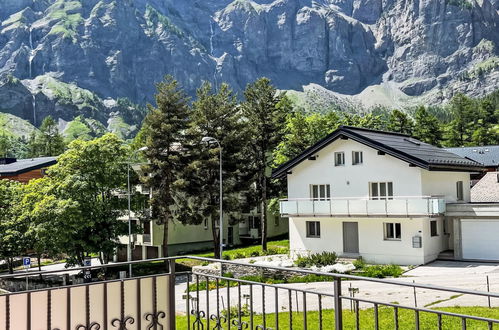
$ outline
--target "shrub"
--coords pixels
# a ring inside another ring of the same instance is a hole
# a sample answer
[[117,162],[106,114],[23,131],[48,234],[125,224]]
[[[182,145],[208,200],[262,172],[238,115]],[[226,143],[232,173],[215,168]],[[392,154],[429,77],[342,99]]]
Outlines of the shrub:
[[256,250],[254,252],[253,250],[250,254],[251,257],[256,257],[260,256],[260,251]]
[[237,252],[236,254],[235,252],[234,259],[241,259],[246,258],[245,254],[241,252]]
[[231,260],[232,259],[231,255],[227,254],[226,254],[224,255],[223,256],[223,260]]
[[337,260],[337,255],[333,252],[329,252],[323,251],[325,252],[309,255],[311,256],[300,256],[296,259],[295,264],[299,267],[309,267],[314,266],[321,267],[335,264]]
[[388,276],[395,277],[399,277],[403,274],[403,270],[400,266],[396,265],[373,265],[371,266],[365,266],[362,271],[361,275],[366,277],[381,278],[390,277]]
[[[230,314],[230,319],[234,319],[238,318],[239,314],[239,307],[237,304],[236,306],[232,306],[229,310],[225,309],[221,311],[221,314],[228,319]],[[245,304],[241,306],[240,312],[242,317],[249,316],[250,314],[249,308],[247,304]]]
[[364,269],[364,268],[366,265],[365,261],[360,257],[354,261],[353,262],[354,267],[359,270]]

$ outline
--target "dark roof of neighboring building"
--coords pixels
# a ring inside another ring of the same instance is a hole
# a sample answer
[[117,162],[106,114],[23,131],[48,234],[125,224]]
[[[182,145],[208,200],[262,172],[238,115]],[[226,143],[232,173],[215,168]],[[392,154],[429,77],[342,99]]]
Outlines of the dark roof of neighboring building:
[[405,134],[373,130],[369,129],[347,126],[340,126],[339,128],[315,144],[304,151],[298,156],[282,165],[273,171],[273,177],[282,177],[292,168],[304,160],[312,156],[317,152],[334,141],[340,138],[351,139],[409,163],[409,164],[429,170],[438,171],[462,171],[467,172],[480,171],[484,170],[483,165],[473,160],[465,158],[438,147],[420,141]]
[[5,163],[7,164],[0,164],[0,176],[11,176],[18,175],[23,173],[53,165],[56,163],[56,157],[42,157],[38,158],[25,159],[17,160],[12,160]]
[[499,167],[499,145],[493,145],[491,146],[478,146],[455,148],[447,148],[447,150],[456,154],[460,156],[475,160],[476,161],[483,164],[486,167]]

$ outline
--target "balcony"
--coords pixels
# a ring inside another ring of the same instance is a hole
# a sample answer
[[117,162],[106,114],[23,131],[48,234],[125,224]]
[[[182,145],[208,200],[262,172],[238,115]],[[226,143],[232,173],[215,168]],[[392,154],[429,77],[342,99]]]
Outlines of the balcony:
[[446,203],[444,198],[424,196],[394,197],[392,199],[383,199],[377,200],[366,198],[341,198],[319,199],[284,199],[280,201],[280,210],[281,216],[327,216],[325,217],[352,216],[433,216],[445,213],[446,209]]

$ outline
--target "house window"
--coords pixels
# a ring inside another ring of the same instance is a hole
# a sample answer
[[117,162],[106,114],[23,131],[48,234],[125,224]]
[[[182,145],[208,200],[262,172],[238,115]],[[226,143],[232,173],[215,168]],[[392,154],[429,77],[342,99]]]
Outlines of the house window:
[[326,200],[330,198],[330,185],[328,184],[322,184],[320,185],[311,185],[310,187],[311,191],[310,195],[312,199],[317,200]]
[[345,164],[345,156],[344,152],[336,152],[334,153],[335,161],[335,166],[344,166]]
[[430,220],[430,229],[431,237],[439,236],[438,235],[438,227],[437,222],[436,220],[432,220],[431,222]]
[[393,199],[393,183],[391,182],[371,182],[370,185],[370,199],[375,200],[380,200]]
[[363,155],[362,151],[353,151],[352,154],[352,164],[354,165],[358,165],[363,163]]
[[386,223],[384,224],[385,228],[385,240],[401,240],[401,223]]
[[457,183],[456,181],[457,198],[458,201],[462,201],[464,199],[463,195],[463,181],[458,181]]
[[306,231],[306,236],[309,238],[320,238],[320,222],[318,221],[307,221],[306,223],[307,233]]

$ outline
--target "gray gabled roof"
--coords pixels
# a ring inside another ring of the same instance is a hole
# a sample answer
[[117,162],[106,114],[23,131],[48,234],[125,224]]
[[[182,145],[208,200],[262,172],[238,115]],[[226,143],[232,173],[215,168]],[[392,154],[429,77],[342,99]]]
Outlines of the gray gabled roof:
[[16,160],[16,161],[9,164],[0,164],[0,176],[11,176],[20,174],[53,165],[56,163],[56,157],[39,157],[41,158],[36,158]]
[[487,167],[499,167],[499,145],[494,145],[490,146],[475,146],[469,147],[451,148],[447,148],[447,150],[460,156],[472,159],[482,164]]
[[304,160],[312,156],[317,152],[334,141],[339,138],[351,139],[409,163],[409,164],[423,168],[427,170],[475,172],[474,171],[484,171],[483,165],[470,159],[467,159],[443,149],[423,142],[404,134],[389,132],[346,126],[340,126],[339,128],[309,148],[293,159],[282,165],[273,172],[273,177],[282,177],[295,166]]

